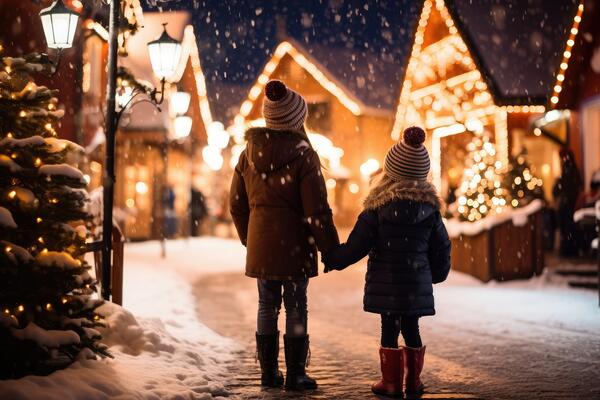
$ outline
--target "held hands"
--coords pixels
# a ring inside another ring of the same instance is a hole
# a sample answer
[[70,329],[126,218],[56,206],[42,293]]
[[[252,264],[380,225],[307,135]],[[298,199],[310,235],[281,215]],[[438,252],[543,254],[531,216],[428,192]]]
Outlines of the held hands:
[[329,260],[328,261],[327,254],[322,254],[322,261],[325,267],[324,269],[324,273],[327,273],[333,270],[337,270],[340,271],[344,269],[339,267],[334,266]]

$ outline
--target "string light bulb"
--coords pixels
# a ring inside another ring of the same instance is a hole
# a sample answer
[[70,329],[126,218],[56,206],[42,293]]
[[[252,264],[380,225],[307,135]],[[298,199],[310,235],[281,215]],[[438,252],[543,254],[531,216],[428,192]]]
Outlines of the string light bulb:
[[552,106],[556,106],[559,102],[563,84],[565,79],[565,73],[568,67],[568,63],[572,55],[572,50],[575,44],[575,38],[579,32],[579,28],[584,10],[583,0],[580,0],[576,14],[573,19],[573,23],[570,32],[569,36],[566,42],[562,60],[559,67],[559,70],[556,75],[556,80],[550,100]]

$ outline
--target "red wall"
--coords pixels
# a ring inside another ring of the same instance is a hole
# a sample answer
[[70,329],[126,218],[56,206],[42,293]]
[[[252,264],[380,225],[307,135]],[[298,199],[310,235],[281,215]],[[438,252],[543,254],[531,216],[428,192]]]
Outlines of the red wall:
[[[30,0],[0,0],[0,39],[3,49],[1,56],[18,56],[33,52],[48,52],[39,15],[40,10],[51,3],[47,1],[43,1],[38,4]],[[57,131],[60,137],[78,142],[80,138],[80,115],[82,48],[82,30],[80,21],[72,49],[64,49],[59,69],[55,75],[50,78],[42,75],[36,77],[36,83],[60,90],[58,95],[60,107],[65,109],[65,116],[58,127]]]

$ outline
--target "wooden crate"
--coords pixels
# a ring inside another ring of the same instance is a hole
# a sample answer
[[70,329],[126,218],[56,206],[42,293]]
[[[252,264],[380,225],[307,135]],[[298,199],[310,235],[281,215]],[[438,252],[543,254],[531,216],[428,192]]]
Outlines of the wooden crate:
[[472,236],[462,234],[456,238],[452,238],[452,268],[473,276],[484,282],[495,280],[501,281],[517,279],[525,279],[542,273],[544,266],[544,258],[541,227],[542,221],[541,213],[537,212],[528,217],[527,223],[522,226],[515,226],[510,220],[495,226],[491,229]]

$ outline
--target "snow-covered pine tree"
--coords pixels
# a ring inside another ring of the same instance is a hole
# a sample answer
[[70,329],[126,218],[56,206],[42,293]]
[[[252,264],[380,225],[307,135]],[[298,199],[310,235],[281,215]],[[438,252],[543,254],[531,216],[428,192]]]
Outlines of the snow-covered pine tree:
[[471,222],[479,220],[490,214],[500,213],[507,204],[506,195],[506,190],[503,186],[500,171],[502,164],[496,158],[495,146],[485,134],[481,134],[474,137],[467,147],[469,153],[466,166],[464,170],[462,183],[457,191],[458,211],[460,219]]
[[516,157],[512,156],[510,157],[506,172],[504,176],[504,185],[507,189],[508,199],[509,203],[513,208],[517,208],[525,206],[535,199],[543,199],[544,196],[542,186],[543,184],[542,179],[533,175],[534,171],[527,160],[527,150],[524,148]]
[[88,273],[90,266],[84,261],[86,230],[83,224],[88,217],[86,210],[87,195],[85,178],[76,165],[77,154],[83,151],[81,147],[69,141],[57,138],[55,128],[64,111],[57,109],[57,91],[35,85],[32,74],[51,70],[51,65],[43,55],[32,54],[21,58],[4,57],[0,61],[0,360],[0,378],[17,377],[28,374],[44,374],[67,365],[80,355],[106,354],[106,347],[99,342],[100,334],[94,328],[102,325],[102,318],[94,310],[102,303],[91,296],[95,291],[94,281]]

